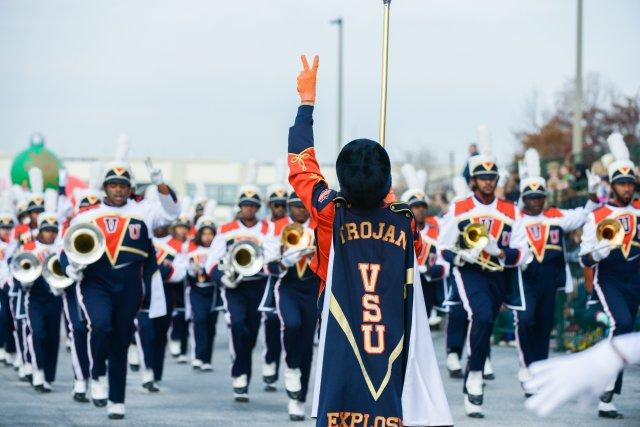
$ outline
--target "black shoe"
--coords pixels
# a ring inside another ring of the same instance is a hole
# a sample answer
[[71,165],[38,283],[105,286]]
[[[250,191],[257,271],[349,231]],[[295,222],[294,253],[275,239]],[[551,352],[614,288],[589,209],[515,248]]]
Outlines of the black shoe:
[[263,376],[263,382],[268,385],[276,383],[277,379],[277,375],[273,375],[271,376]]
[[467,416],[471,418],[481,419],[484,418],[484,413],[474,412],[467,415]]
[[464,375],[462,371],[460,370],[449,370],[449,374],[450,378],[460,379],[464,378]]
[[474,395],[467,393],[468,398],[469,402],[475,405],[481,406],[483,403],[483,395]]
[[130,364],[129,366],[131,370],[131,371],[136,372],[138,372],[140,367],[140,365],[138,365]]
[[602,402],[607,403],[611,403],[614,393],[613,389],[609,391],[603,392],[600,396],[599,400]]
[[234,400],[237,402],[245,403],[249,401],[248,392],[248,387],[238,387],[240,388],[235,388],[233,389],[234,395]]
[[44,385],[41,384],[39,385],[34,386],[34,390],[37,392],[41,393],[45,393],[49,391],[50,391],[45,388]]
[[526,399],[531,398],[529,397],[533,396],[533,393],[525,392],[524,395]]
[[598,416],[602,418],[613,419],[622,419],[624,418],[623,414],[620,413],[616,410],[609,411],[605,411],[599,410],[598,415]]
[[112,420],[120,420],[125,418],[124,414],[120,414],[110,413],[109,415],[108,413],[108,418]]
[[32,383],[33,378],[32,374],[28,374],[21,380],[27,382]]
[[290,414],[289,417],[291,422],[292,421],[296,422],[299,421],[303,421],[305,420],[305,416],[299,415],[294,415]]
[[495,375],[493,374],[483,374],[483,379],[488,380],[493,380],[495,379]]
[[108,399],[92,399],[94,406],[99,407],[106,407],[107,405]]
[[269,392],[275,392],[277,390],[275,386],[271,384],[265,384],[264,389],[264,391]]
[[73,400],[80,403],[88,403],[89,401],[89,399],[87,398],[85,393],[74,393],[73,396]]
[[153,393],[158,392],[161,390],[155,385],[156,384],[152,381],[150,381],[145,383],[141,386],[144,388],[148,391]]

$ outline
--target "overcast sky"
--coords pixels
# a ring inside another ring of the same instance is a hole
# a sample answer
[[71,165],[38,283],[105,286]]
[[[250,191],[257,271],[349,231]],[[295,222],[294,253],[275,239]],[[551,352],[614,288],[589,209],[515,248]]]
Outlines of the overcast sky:
[[[285,153],[288,128],[293,121],[298,101],[295,85],[300,53],[320,54],[316,119],[316,142],[322,161],[335,159],[337,67],[336,59],[337,29],[328,22],[339,15],[345,20],[345,104],[344,141],[363,136],[377,139],[380,74],[382,4],[381,0],[121,0],[38,0],[0,0],[0,154],[14,154],[25,146],[31,131],[42,130],[51,149],[65,156],[113,155],[116,136],[123,131],[131,135],[134,156],[225,158],[235,160],[251,157],[267,162]],[[554,93],[575,73],[575,0],[393,0],[392,5],[388,127],[387,142],[396,161],[407,150],[422,146],[445,162],[451,149],[461,161],[479,123],[488,123],[494,136],[494,150],[504,162],[517,147],[511,131],[523,123],[524,102],[534,89],[550,104]],[[630,95],[640,90],[640,0],[584,1],[584,71],[601,73],[603,79]]]

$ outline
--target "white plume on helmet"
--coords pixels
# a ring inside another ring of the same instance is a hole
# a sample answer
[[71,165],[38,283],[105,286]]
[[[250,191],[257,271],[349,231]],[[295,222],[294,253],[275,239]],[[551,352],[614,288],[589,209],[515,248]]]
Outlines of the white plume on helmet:
[[493,170],[496,165],[496,160],[492,153],[492,149],[491,134],[488,126],[484,124],[478,126],[476,133],[477,135],[477,143],[479,154],[476,155],[469,158],[468,163],[470,176],[474,176],[474,171],[481,166],[491,166],[490,171],[485,167],[478,173],[485,174],[489,174],[498,175],[497,168]]
[[258,170],[258,164],[256,160],[252,158],[248,160],[245,166],[244,173],[244,184],[255,184],[257,180]]
[[[631,179],[635,179],[635,165],[630,159],[630,154],[622,135],[620,133],[614,132],[607,139],[609,149],[614,159],[607,167],[610,183],[616,180],[620,177],[625,177]],[[613,176],[618,173],[617,177]]]
[[125,134],[121,134],[116,141],[116,148],[114,160],[106,164],[102,176],[102,182],[106,181],[107,174],[111,171],[118,168],[123,169],[129,174],[131,186],[135,186],[134,177],[128,159],[130,148],[130,140],[129,136]]
[[538,152],[535,148],[530,148],[525,151],[523,163],[526,169],[526,177],[521,176],[520,185],[520,190],[523,194],[527,188],[546,189],[546,180],[541,176],[540,157]]
[[482,124],[477,127],[476,133],[478,150],[480,155],[491,156],[492,154],[491,133],[489,128],[487,124]]
[[197,181],[195,184],[195,193],[193,199],[194,206],[199,204],[203,204],[207,202],[208,197],[207,199],[206,188],[205,183],[202,181]]
[[28,171],[29,181],[29,185],[32,195],[38,195],[42,196],[44,191],[43,173],[41,169],[37,167],[33,167]]
[[401,172],[407,186],[407,190],[401,195],[401,201],[408,202],[413,199],[426,203],[426,195],[425,193],[427,180],[428,176],[426,171],[422,169],[418,170],[410,163],[404,163],[401,168]]
[[204,226],[211,226],[215,227],[215,211],[217,207],[217,201],[213,200],[208,200],[205,206],[203,215],[198,219],[195,226],[196,230],[200,230]]
[[462,176],[454,176],[452,182],[452,187],[456,198],[462,198],[467,196],[472,193],[464,177]]

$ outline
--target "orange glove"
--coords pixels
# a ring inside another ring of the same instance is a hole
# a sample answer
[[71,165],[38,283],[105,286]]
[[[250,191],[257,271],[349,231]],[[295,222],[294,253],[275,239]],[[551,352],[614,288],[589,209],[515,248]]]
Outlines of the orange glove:
[[303,69],[297,77],[297,89],[302,103],[314,105],[316,96],[316,79],[319,62],[319,57],[315,55],[312,68],[310,70],[306,55],[301,55],[302,65],[303,63]]

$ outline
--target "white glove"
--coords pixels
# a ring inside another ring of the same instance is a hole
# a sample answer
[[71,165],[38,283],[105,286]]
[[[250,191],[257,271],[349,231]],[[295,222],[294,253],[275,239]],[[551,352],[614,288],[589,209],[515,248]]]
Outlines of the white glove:
[[187,273],[192,277],[198,277],[198,273],[202,270],[201,266],[195,262],[190,262],[187,269]]
[[59,187],[66,187],[66,186],[68,179],[68,174],[66,169],[60,169],[58,173],[59,181]]
[[418,268],[419,273],[422,274],[426,274],[427,270],[427,266],[425,265],[419,265]]
[[587,179],[588,193],[591,194],[596,194],[598,190],[601,183],[601,177],[587,169],[586,172]]
[[578,396],[581,405],[588,405],[598,397],[623,367],[624,362],[614,349],[609,341],[603,341],[592,348],[572,355],[556,357],[532,364],[529,368],[532,378],[524,384],[527,389],[537,390],[535,394],[524,402],[526,407],[541,416],[545,416],[568,400]]
[[304,253],[303,251],[298,248],[288,248],[283,254],[281,260],[282,265],[288,268],[293,266],[300,260]]
[[245,277],[241,275],[234,276],[236,275],[226,273],[222,276],[221,281],[221,283],[226,287],[231,289],[235,289],[238,285],[238,283]]
[[471,264],[476,262],[480,253],[480,250],[476,248],[473,249],[466,249],[458,251],[458,255],[454,259],[454,264],[459,267],[464,265],[466,262]]
[[81,282],[83,278],[82,268],[77,268],[72,265],[68,265],[65,270],[65,275],[76,282]]
[[595,250],[591,253],[591,257],[592,257],[594,261],[598,262],[608,257],[611,251],[610,241],[607,239],[603,239],[596,245]]
[[155,185],[158,185],[164,183],[164,181],[161,169],[154,167],[154,166],[150,158],[145,159],[145,164],[147,168],[150,178],[151,183]]
[[498,245],[497,241],[493,236],[489,236],[489,243],[485,246],[483,250],[488,254],[496,257],[500,255],[502,251],[501,250]]
[[498,172],[499,176],[497,184],[497,187],[504,188],[509,178],[510,174],[508,170],[504,169],[500,169]]

